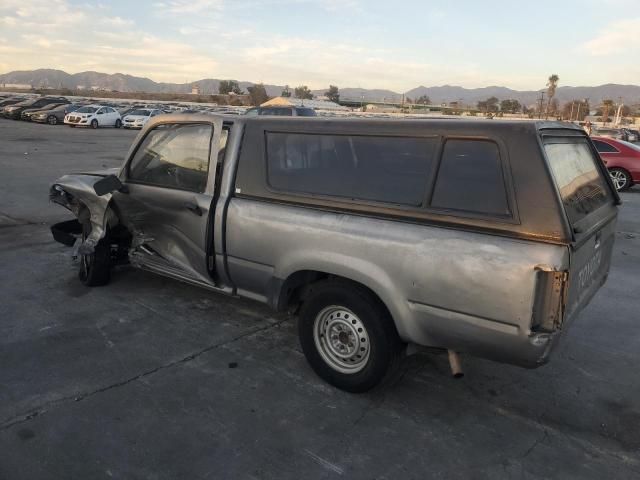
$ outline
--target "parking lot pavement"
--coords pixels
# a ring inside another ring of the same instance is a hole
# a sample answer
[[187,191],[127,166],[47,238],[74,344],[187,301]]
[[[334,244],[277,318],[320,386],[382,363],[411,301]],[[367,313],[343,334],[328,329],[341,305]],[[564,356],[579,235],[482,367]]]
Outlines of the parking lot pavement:
[[465,356],[465,378],[452,380],[444,355],[423,352],[406,360],[400,380],[384,389],[364,395],[345,394],[321,382],[306,364],[295,335],[295,320],[248,301],[232,299],[129,268],[117,270],[110,286],[91,289],[80,285],[67,248],[52,241],[47,224],[70,216],[61,207],[48,205],[48,184],[63,173],[118,165],[136,133],[113,130],[81,130],[0,120],[0,443],[0,479],[118,478],[123,479],[224,478],[291,479],[558,478],[569,479],[640,478],[640,338],[637,321],[640,304],[640,186],[624,194],[612,269],[608,283],[570,329],[549,365],[536,370],[525,370]]

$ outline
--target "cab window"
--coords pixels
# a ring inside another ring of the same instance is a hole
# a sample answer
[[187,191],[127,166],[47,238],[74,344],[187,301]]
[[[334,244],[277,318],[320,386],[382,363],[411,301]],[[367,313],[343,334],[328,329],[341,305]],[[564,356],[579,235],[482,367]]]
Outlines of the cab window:
[[136,152],[129,165],[128,176],[129,181],[185,190],[201,193],[205,191],[208,175],[210,150],[213,128],[210,124],[167,124],[157,126],[148,133]]

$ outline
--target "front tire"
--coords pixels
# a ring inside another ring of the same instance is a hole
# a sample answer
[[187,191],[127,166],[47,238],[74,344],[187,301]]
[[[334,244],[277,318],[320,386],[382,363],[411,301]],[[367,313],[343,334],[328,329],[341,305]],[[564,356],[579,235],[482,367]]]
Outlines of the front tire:
[[117,119],[115,123],[115,128],[120,128],[122,125],[122,123],[120,119]]
[[298,328],[301,346],[309,364],[318,376],[336,387],[349,392],[358,393],[370,390],[394,375],[404,353],[404,346],[397,333],[393,321],[384,305],[368,290],[358,285],[343,281],[322,281],[311,286],[311,291],[301,307]]
[[98,126],[98,122],[95,118],[94,120],[92,120],[90,124],[93,129],[97,129],[99,125]]
[[[81,282],[90,287],[107,285],[110,281],[111,259],[111,248],[107,233],[98,243],[91,254],[80,255],[80,266],[78,275]],[[87,221],[83,226],[82,240],[84,241],[91,231],[91,225]]]
[[608,170],[611,177],[613,183],[617,191],[621,192],[629,189],[632,185],[632,181],[631,177],[627,171],[623,169],[614,167]]

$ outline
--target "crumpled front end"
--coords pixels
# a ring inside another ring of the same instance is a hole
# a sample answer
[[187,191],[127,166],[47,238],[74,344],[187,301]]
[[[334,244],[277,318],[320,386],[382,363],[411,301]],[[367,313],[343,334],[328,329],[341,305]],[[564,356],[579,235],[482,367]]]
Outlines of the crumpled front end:
[[109,207],[112,196],[111,192],[98,197],[93,188],[96,182],[105,177],[100,174],[74,174],[61,177],[51,186],[49,196],[51,201],[68,209],[76,216],[77,220],[62,222],[51,227],[52,233],[55,240],[71,247],[82,235],[83,229],[82,225],[90,222],[91,229],[77,249],[79,254],[89,254],[93,252],[97,244],[106,234],[108,225],[115,226],[118,222],[118,218]]

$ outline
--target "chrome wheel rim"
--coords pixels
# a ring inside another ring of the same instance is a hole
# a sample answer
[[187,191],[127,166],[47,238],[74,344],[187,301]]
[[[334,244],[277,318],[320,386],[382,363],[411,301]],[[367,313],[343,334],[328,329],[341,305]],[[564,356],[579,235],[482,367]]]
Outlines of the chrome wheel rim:
[[619,190],[623,189],[626,185],[627,181],[626,175],[621,171],[617,170],[618,171],[610,171],[610,175],[616,189]]
[[367,364],[370,354],[370,343],[367,331],[361,320],[350,310],[341,306],[329,306],[320,311],[315,319],[313,331],[316,348],[326,363],[335,370],[342,373],[352,374],[361,371]]

